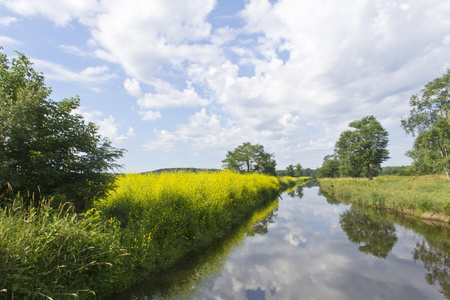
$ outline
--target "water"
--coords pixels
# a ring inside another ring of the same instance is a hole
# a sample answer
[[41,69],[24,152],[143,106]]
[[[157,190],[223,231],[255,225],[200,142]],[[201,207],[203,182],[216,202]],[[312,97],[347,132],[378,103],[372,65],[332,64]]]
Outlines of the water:
[[364,210],[342,204],[334,204],[321,195],[319,187],[313,186],[282,194],[282,200],[272,205],[274,209],[258,224],[245,226],[220,245],[204,250],[170,271],[142,283],[121,295],[115,295],[113,299],[395,299],[450,299],[449,253],[450,229],[446,226],[431,226],[417,220],[410,220],[384,212]]

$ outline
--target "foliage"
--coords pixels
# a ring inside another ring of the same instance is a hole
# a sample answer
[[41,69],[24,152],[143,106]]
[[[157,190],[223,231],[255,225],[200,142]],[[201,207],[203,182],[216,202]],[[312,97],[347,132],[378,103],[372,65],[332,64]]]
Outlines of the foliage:
[[412,175],[418,175],[416,174],[412,174],[410,166],[387,166],[383,167],[379,175],[399,175],[403,176]]
[[429,176],[412,177],[392,176],[380,176],[372,181],[361,179],[342,178],[338,179],[320,179],[320,186],[323,192],[341,201],[397,211],[412,211],[419,215],[423,213],[439,214],[445,216],[450,216],[450,189],[443,176],[431,175]]
[[62,205],[57,209],[53,209],[49,200],[39,200],[37,204],[25,202],[17,196],[13,199],[8,199],[8,205],[0,210],[0,283],[1,295],[11,299],[48,299],[55,298],[60,299],[80,297],[94,299],[95,293],[102,294],[113,291],[126,281],[124,275],[126,268],[116,267],[123,263],[126,256],[126,251],[122,250],[114,236],[105,231],[95,214],[80,219],[74,212],[72,205]]
[[226,157],[222,162],[225,169],[231,170],[242,173],[248,172],[246,173],[254,172],[271,175],[276,175],[276,163],[273,158],[274,154],[265,152],[263,146],[259,144],[253,145],[248,142],[237,147],[232,151],[228,151]]
[[444,170],[447,174],[447,178],[450,182],[450,79],[450,68],[445,75],[426,84],[421,91],[421,95],[413,95],[410,99],[410,104],[411,108],[409,117],[401,120],[402,126],[406,132],[416,136],[413,149],[406,154],[414,159],[414,165],[419,173],[435,173]]
[[285,171],[283,172],[277,172],[277,176],[284,176],[297,177],[301,177],[303,173],[302,167],[300,163],[298,163],[294,166],[295,165],[291,164],[287,166]]
[[0,54],[0,190],[4,192],[9,182],[16,191],[28,191],[35,194],[51,195],[59,195],[59,198],[74,202],[79,210],[86,207],[94,196],[104,193],[113,179],[106,171],[112,170],[119,166],[113,162],[122,156],[124,151],[112,147],[110,141],[101,138],[98,133],[98,128],[92,123],[85,124],[83,117],[73,112],[79,107],[80,101],[78,97],[63,100],[58,102],[48,99],[52,90],[45,86],[43,75],[34,70],[29,59],[17,51],[18,57],[14,58],[10,62],[5,54]]
[[371,181],[374,174],[380,170],[381,163],[389,158],[389,152],[386,148],[388,144],[388,133],[377,120],[374,116],[368,116],[350,123],[349,126],[355,130],[349,130],[342,132],[335,148],[336,155],[340,161],[340,172],[342,176],[358,177],[362,175],[367,176]]
[[327,178],[325,177],[332,178],[339,177],[339,168],[340,164],[339,160],[335,158],[336,157],[332,155],[328,155],[324,157],[324,161],[323,162],[322,167],[317,170],[317,177],[320,178]]

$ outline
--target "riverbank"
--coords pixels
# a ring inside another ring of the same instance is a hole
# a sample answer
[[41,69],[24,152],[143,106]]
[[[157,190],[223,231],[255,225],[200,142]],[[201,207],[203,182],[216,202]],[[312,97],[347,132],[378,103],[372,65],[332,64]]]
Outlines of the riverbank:
[[354,203],[379,209],[383,209],[428,220],[450,223],[450,184],[444,175],[414,176],[380,176],[371,181],[364,179],[340,178],[333,179],[329,178],[325,178],[319,179],[321,190],[326,194],[341,202],[348,203]]
[[0,296],[25,299],[35,297],[45,299],[63,299],[67,298],[94,299],[125,289],[138,280],[169,267],[194,250],[207,245],[224,236],[251,215],[252,211],[277,197],[280,187],[280,181],[274,177],[255,174],[238,174],[230,172],[208,173],[172,173],[123,175],[116,180],[117,187],[106,198],[95,202],[95,208],[82,215],[76,215],[68,205],[54,210],[48,201],[43,201],[37,206],[29,206],[18,199],[11,199],[11,205],[1,210],[0,217],[0,254],[2,261],[0,268]]

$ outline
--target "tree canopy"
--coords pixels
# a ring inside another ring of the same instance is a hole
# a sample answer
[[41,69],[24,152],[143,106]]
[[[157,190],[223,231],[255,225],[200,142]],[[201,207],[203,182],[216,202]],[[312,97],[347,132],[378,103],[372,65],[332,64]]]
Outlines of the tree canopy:
[[61,200],[74,202],[79,209],[84,208],[93,197],[105,192],[112,179],[111,175],[105,173],[120,167],[114,161],[123,155],[124,150],[114,148],[109,140],[101,137],[98,133],[98,127],[92,123],[86,123],[81,115],[74,113],[75,109],[79,107],[80,99],[76,97],[65,99],[59,102],[49,99],[52,90],[44,84],[44,76],[33,69],[30,60],[21,53],[17,52],[18,57],[8,61],[6,54],[0,53],[0,187],[3,193],[8,184],[16,191],[36,193],[55,196]]
[[450,79],[450,68],[444,75],[431,81],[425,85],[420,94],[411,96],[409,104],[411,108],[409,117],[401,120],[401,124],[405,131],[416,137],[414,144],[413,149],[406,154],[414,159],[414,166],[419,173],[430,173],[442,171],[446,172],[448,180],[450,181]]
[[317,173],[317,177],[322,178],[332,178],[339,177],[339,166],[340,164],[338,159],[336,159],[334,155],[326,155],[323,160],[322,168],[318,168]]
[[242,173],[249,172],[254,172],[271,175],[276,175],[276,163],[274,159],[274,154],[265,152],[263,146],[259,144],[253,145],[249,142],[247,142],[237,147],[232,151],[228,151],[226,157],[223,161],[223,168],[231,170]]
[[389,158],[389,151],[386,149],[388,144],[388,133],[377,120],[374,116],[368,116],[354,121],[348,124],[354,130],[347,130],[341,133],[340,137],[335,146],[335,153],[340,162],[340,172],[342,176],[346,176],[357,177],[362,175],[367,176],[371,181],[373,176],[380,168],[381,163]]
[[287,166],[285,171],[284,171],[281,173],[285,176],[297,177],[301,177],[303,174],[303,172],[302,167],[300,163],[298,163],[294,166],[295,165],[291,164]]

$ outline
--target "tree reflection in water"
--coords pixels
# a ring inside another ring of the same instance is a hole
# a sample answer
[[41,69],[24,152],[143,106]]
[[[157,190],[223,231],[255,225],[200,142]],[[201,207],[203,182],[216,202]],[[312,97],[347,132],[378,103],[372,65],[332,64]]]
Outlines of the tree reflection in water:
[[350,241],[356,244],[365,244],[358,247],[358,250],[364,253],[372,255],[381,258],[386,258],[393,248],[397,241],[397,237],[395,233],[395,228],[392,223],[385,221],[377,221],[373,219],[367,214],[352,208],[351,210],[347,211],[340,215],[340,225]]
[[413,252],[414,260],[417,261],[419,260],[423,262],[425,268],[428,272],[426,275],[426,281],[431,285],[435,285],[437,281],[442,289],[438,290],[448,299],[450,299],[450,274],[449,276],[450,260],[449,254],[450,246],[446,243],[442,247],[444,250],[431,246],[422,239],[422,243],[417,243],[415,248]]
[[277,208],[270,211],[270,212],[267,216],[251,227],[248,231],[247,235],[250,236],[255,236],[256,234],[263,235],[267,234],[268,232],[268,228],[269,224],[274,223],[276,218],[279,216],[276,213],[278,209]]

